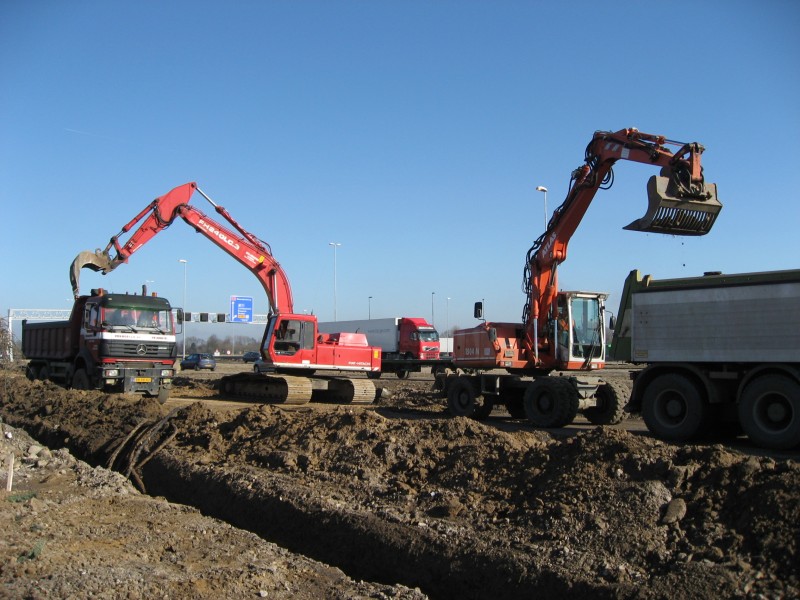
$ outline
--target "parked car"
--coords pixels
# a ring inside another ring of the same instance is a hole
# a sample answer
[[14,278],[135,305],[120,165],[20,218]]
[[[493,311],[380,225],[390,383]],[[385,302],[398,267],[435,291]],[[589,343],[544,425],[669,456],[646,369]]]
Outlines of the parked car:
[[255,351],[250,351],[243,354],[242,358],[245,363],[251,362],[255,362],[261,358],[260,353]]
[[216,367],[216,360],[211,354],[190,354],[179,363],[182,370],[195,369],[193,370],[207,369],[214,371]]

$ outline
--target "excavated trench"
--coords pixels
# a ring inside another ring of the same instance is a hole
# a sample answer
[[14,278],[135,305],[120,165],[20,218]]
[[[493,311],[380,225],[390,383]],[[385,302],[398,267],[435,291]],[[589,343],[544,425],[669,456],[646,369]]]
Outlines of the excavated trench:
[[308,490],[299,491],[292,485],[285,485],[283,478],[239,470],[234,471],[196,467],[164,457],[154,459],[145,469],[145,481],[150,493],[164,496],[172,501],[195,506],[205,513],[257,534],[292,551],[340,568],[352,579],[401,584],[410,587],[417,587],[433,598],[459,597],[484,598],[490,589],[495,598],[530,598],[533,593],[553,597],[569,593],[573,597],[611,598],[609,590],[585,584],[577,585],[551,572],[532,569],[513,553],[493,550],[479,539],[458,540],[433,532],[420,531],[419,526],[388,522],[379,516],[341,506],[332,506]]
[[[6,387],[0,406],[4,419],[54,448],[66,447],[89,464],[107,466],[109,462],[152,495],[187,505],[298,553],[339,568],[354,579],[417,587],[432,598],[528,598],[532,596],[584,598],[708,598],[741,596],[788,597],[800,591],[797,542],[800,519],[800,468],[796,458],[748,457],[716,445],[675,447],[622,431],[598,428],[561,440],[537,431],[504,432],[467,419],[430,418],[388,419],[373,411],[336,408],[285,411],[273,406],[255,406],[241,410],[215,410],[196,403],[169,413],[155,401],[61,389],[46,382],[29,382],[22,377]],[[414,391],[409,402],[425,402],[424,396]]]
[[[461,526],[437,526],[428,519],[406,522],[395,514],[377,514],[349,504],[346,491],[327,489],[321,494],[315,485],[299,485],[293,476],[262,469],[225,463],[221,466],[200,464],[209,460],[204,453],[188,459],[165,444],[164,425],[168,420],[154,415],[157,407],[154,402],[135,403],[131,411],[118,411],[120,402],[95,392],[74,392],[39,383],[51,388],[59,397],[55,403],[46,401],[38,408],[27,399],[26,416],[5,414],[10,423],[27,428],[35,438],[53,448],[67,447],[75,456],[94,466],[110,466],[132,478],[146,493],[197,508],[202,513],[254,533],[289,550],[342,569],[352,579],[417,587],[432,598],[482,598],[489,594],[497,598],[528,598],[533,594],[594,598],[618,597],[607,584],[595,585],[556,573],[520,552],[498,546],[492,535],[485,539],[466,522]],[[155,447],[160,446],[141,468],[125,469]],[[101,418],[101,427],[96,410],[102,412],[104,403],[115,407]],[[110,427],[128,434],[106,439]],[[97,405],[83,404],[89,395]],[[142,448],[142,440],[147,437],[148,448]],[[141,444],[134,444],[136,432]],[[146,422],[149,427],[136,430]]]

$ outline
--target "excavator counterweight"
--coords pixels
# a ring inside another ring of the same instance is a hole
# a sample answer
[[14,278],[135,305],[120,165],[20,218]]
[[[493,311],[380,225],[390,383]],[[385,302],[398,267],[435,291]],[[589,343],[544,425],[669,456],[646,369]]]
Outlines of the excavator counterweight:
[[648,201],[648,209],[644,216],[623,228],[627,230],[688,236],[705,235],[710,231],[722,207],[716,192],[716,183],[703,183],[698,193],[690,195],[677,195],[681,193],[673,190],[672,181],[667,177],[652,176],[647,183]]

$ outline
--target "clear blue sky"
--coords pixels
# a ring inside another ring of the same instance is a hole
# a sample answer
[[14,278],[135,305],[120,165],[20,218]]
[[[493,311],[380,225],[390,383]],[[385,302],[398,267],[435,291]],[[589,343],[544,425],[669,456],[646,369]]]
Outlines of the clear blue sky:
[[[622,227],[646,212],[645,182],[656,170],[633,163],[617,163],[615,187],[599,193],[571,243],[569,258],[559,271],[562,288],[607,291],[614,312],[625,275],[636,267],[659,278],[699,275],[708,270],[731,272],[800,268],[798,168],[800,149],[800,4],[794,0],[674,2],[278,1],[218,2],[6,0],[0,4],[0,201],[3,209],[0,272],[0,315],[10,308],[69,308],[68,266],[79,250],[99,248],[154,198],[187,181],[195,181],[245,227],[269,243],[292,282],[296,312],[313,311],[323,320],[333,319],[333,242],[341,243],[336,255],[338,319],[366,318],[371,301],[372,316],[432,316],[437,326],[473,326],[472,303],[483,298],[489,320],[519,320],[524,300],[521,286],[525,252],[543,229],[543,196],[535,186],[547,186],[550,211],[564,199],[571,171],[582,164],[584,149],[594,131],[631,127],[677,140],[703,143],[706,179],[717,184],[724,208],[711,234],[694,239],[622,231]],[[267,312],[266,298],[255,277],[180,220],[106,278],[84,269],[81,286],[136,292],[144,284],[181,305],[184,271],[179,259],[188,259],[188,310],[226,312],[231,295],[253,295],[257,314]],[[192,202],[205,212],[210,206],[197,194]]]

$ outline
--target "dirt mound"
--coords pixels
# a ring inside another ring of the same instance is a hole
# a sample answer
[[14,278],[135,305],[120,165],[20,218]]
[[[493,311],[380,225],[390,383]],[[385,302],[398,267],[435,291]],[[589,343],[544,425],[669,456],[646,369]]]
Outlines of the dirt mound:
[[[594,597],[652,598],[787,597],[800,595],[797,551],[800,516],[800,468],[795,460],[765,456],[748,456],[719,445],[676,446],[611,428],[596,428],[562,440],[531,430],[507,432],[473,420],[445,418],[433,395],[416,385],[394,388],[390,405],[430,411],[426,418],[386,418],[376,411],[345,407],[289,409],[258,405],[226,412],[195,403],[170,417],[171,439],[140,472],[148,490],[195,506],[297,551],[342,568],[353,577],[416,586],[434,597],[529,597],[533,593]],[[61,390],[53,386],[17,378],[4,385],[3,412],[55,447],[67,445],[100,464],[138,424],[162,421],[167,411],[154,401]]]

